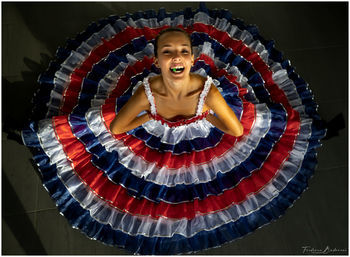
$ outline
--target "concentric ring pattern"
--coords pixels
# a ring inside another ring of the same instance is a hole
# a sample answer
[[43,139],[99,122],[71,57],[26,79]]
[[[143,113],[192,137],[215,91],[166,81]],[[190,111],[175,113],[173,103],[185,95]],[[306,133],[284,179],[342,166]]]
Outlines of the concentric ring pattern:
[[[34,99],[33,120],[29,128],[22,132],[24,143],[32,149],[45,187],[56,202],[57,206],[73,227],[78,228],[89,237],[111,245],[122,247],[136,254],[176,254],[192,252],[217,246],[241,237],[281,216],[305,190],[316,165],[316,149],[325,132],[317,112],[317,106],[306,82],[299,77],[291,66],[274,47],[273,41],[267,41],[260,36],[256,27],[243,24],[240,20],[234,19],[228,10],[209,10],[202,4],[198,10],[187,9],[169,14],[165,10],[140,12],[122,17],[112,16],[91,25],[63,48],[57,50],[56,57],[39,79],[40,87]],[[223,133],[203,118],[188,123],[172,125],[158,120],[152,120],[133,130],[119,135],[113,135],[108,128],[115,115],[145,79],[160,73],[153,63],[153,42],[158,32],[170,26],[181,27],[191,34],[196,59],[192,72],[211,78],[244,127],[244,135],[238,138]]]

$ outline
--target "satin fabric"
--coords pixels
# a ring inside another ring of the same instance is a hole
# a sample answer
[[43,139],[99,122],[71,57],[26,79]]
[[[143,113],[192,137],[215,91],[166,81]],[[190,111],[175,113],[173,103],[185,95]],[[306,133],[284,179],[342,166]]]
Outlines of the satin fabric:
[[[163,10],[140,12],[122,17],[111,16],[89,27],[57,52],[57,57],[39,79],[41,87],[34,100],[33,121],[22,134],[24,143],[35,150],[34,158],[42,175],[44,185],[72,226],[80,229],[88,236],[108,244],[117,245],[137,254],[179,254],[215,247],[243,236],[281,216],[307,187],[307,183],[317,163],[315,150],[325,132],[310,91],[305,82],[294,71],[290,64],[274,47],[273,42],[262,39],[255,26],[248,26],[236,19],[226,10],[208,10],[202,3],[199,9],[168,13]],[[120,109],[142,83],[143,79],[160,73],[152,61],[154,38],[160,31],[170,26],[179,26],[191,34],[196,59],[191,71],[200,75],[212,77],[214,84],[240,120],[244,128],[244,136],[237,138],[225,134],[207,122],[204,115],[185,122],[169,123],[158,117],[127,133],[113,135],[109,130],[109,125]]]

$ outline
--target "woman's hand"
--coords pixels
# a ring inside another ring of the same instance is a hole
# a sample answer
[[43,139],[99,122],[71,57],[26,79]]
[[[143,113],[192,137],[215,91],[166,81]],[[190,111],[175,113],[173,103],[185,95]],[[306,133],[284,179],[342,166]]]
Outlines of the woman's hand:
[[151,119],[150,115],[147,113],[137,117],[138,114],[143,111],[149,111],[149,103],[143,86],[140,86],[131,97],[128,101],[121,109],[117,114],[113,121],[111,122],[110,127],[110,131],[114,134],[120,134],[131,130],[143,124]]
[[216,127],[224,132],[233,136],[238,137],[243,135],[244,129],[240,122],[233,111],[228,105],[216,86],[212,85],[206,99],[205,104],[212,110],[216,113],[218,117],[211,114],[208,115],[206,119]]

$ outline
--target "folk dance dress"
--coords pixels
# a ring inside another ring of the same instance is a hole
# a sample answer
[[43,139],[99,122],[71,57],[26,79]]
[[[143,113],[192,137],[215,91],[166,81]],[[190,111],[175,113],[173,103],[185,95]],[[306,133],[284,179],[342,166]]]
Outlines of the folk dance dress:
[[[247,25],[236,19],[226,10],[208,10],[202,5],[197,9],[168,13],[164,10],[139,12],[121,17],[112,16],[92,24],[64,47],[57,49],[56,57],[39,79],[40,88],[35,96],[32,122],[22,133],[23,141],[32,151],[44,185],[59,209],[73,227],[79,229],[89,237],[110,245],[122,247],[136,254],[177,254],[195,252],[235,240],[280,217],[295,201],[307,187],[316,165],[316,150],[325,132],[317,112],[317,106],[306,82],[297,75],[291,66],[274,47],[273,41],[267,41],[260,36],[256,27]],[[198,101],[197,114],[189,119],[170,122],[157,115],[157,107],[148,82],[149,78],[161,72],[152,62],[154,38],[160,31],[171,26],[179,26],[191,34],[196,61],[191,71],[207,78]],[[109,125],[117,113],[139,86],[143,86],[149,100],[153,119],[126,133],[114,135],[109,131]],[[201,113],[205,97],[211,86],[217,87],[244,127],[244,136],[236,137],[223,133],[205,119],[208,112]]]

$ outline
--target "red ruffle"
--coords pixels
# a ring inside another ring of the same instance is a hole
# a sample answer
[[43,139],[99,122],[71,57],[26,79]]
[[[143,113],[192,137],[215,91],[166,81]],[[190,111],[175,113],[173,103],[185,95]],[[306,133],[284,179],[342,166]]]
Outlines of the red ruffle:
[[[234,146],[236,141],[241,139],[243,137],[234,137],[228,134],[224,134],[221,140],[214,148],[210,148],[200,151],[193,151],[193,152],[174,155],[170,152],[161,153],[158,151],[150,148],[146,146],[145,142],[131,135],[124,133],[117,135],[113,135],[116,139],[123,140],[124,145],[128,147],[134,154],[142,158],[147,162],[154,163],[159,167],[167,167],[171,169],[178,169],[182,167],[188,167],[194,164],[197,165],[208,163],[216,157],[222,156]],[[244,128],[244,135],[248,134],[254,123],[255,117],[255,108],[253,104],[248,102],[243,102],[243,115],[241,121]],[[106,130],[110,131],[108,128],[115,115],[113,105],[105,105],[103,109],[103,118],[105,121]]]
[[[103,40],[103,43],[91,51],[88,57],[84,61],[79,68],[76,68],[72,73],[70,77],[70,82],[64,92],[60,110],[64,114],[69,114],[72,110],[78,103],[79,95],[84,77],[90,72],[94,64],[98,62],[105,57],[112,51],[114,51],[124,45],[130,43],[134,39],[138,37],[145,36],[147,40],[153,40],[160,31],[169,27],[168,25],[157,28],[147,28],[149,27],[139,28],[127,27],[126,29],[119,33],[115,35],[109,40]],[[215,31],[218,30],[211,25],[206,25],[198,23],[199,24],[194,24],[193,28],[182,28],[190,33],[194,31],[200,31],[200,29],[204,29],[203,32]],[[235,43],[230,46],[240,45],[241,41],[234,40]],[[211,36],[215,34],[212,32]],[[234,47],[235,50],[239,48]]]
[[[202,200],[178,204],[170,204],[162,202],[157,204],[146,199],[139,199],[129,196],[126,189],[109,181],[103,172],[94,167],[90,161],[91,155],[85,150],[84,145],[77,140],[72,133],[66,116],[61,116],[55,117],[53,121],[57,137],[58,137],[68,158],[72,162],[72,166],[83,182],[87,185],[100,197],[110,204],[120,209],[136,215],[149,215],[155,218],[161,216],[165,216],[171,218],[192,218],[197,214],[203,214],[211,212],[215,212],[242,201],[246,198],[248,194],[254,194],[263,188],[276,174],[281,166],[288,158],[300,126],[299,114],[291,108],[284,93],[273,81],[271,72],[258,54],[250,52],[252,51],[240,41],[230,38],[226,32],[222,32],[210,25],[199,24],[195,24],[190,28],[185,28],[189,33],[193,30],[205,32],[211,37],[217,40],[226,47],[231,49],[237,54],[239,54],[252,63],[254,68],[261,74],[270,93],[272,100],[283,104],[288,114],[287,125],[285,132],[273,148],[269,156],[263,165],[261,169],[253,172],[252,176],[244,179],[234,188],[226,191],[222,194],[218,196],[210,196]],[[129,33],[136,32],[133,34],[126,33],[124,40],[118,33],[118,39],[110,40],[108,45],[110,48],[117,42],[122,45],[129,41],[128,34],[132,38],[143,35],[147,35],[151,40],[163,28],[153,29],[146,28],[140,29],[128,28]],[[125,89],[117,86],[103,108],[103,116],[108,126],[113,114],[107,111],[115,99],[123,93]],[[74,107],[77,99],[78,86],[70,88],[70,85],[65,93],[65,101]],[[96,51],[96,56],[89,57],[96,63],[97,56],[101,57],[106,52],[101,50]],[[129,86],[130,79],[124,76],[121,85]],[[91,69],[87,60],[85,69]],[[74,91],[74,94],[70,94],[69,90]],[[78,84],[77,80],[72,79],[71,83],[75,81]],[[66,111],[70,112],[68,107]]]
[[262,189],[276,174],[283,163],[287,160],[294,143],[295,138],[298,132],[299,124],[299,116],[297,112],[293,112],[289,117],[286,132],[275,146],[260,170],[254,171],[251,176],[244,179],[234,188],[224,191],[223,194],[216,196],[209,196],[201,201],[197,199],[191,202],[176,204],[172,204],[161,202],[157,204],[146,199],[137,199],[129,195],[124,187],[115,184],[107,178],[103,171],[99,170],[90,162],[91,156],[85,149],[83,144],[78,140],[73,135],[69,125],[67,116],[58,116],[53,119],[56,134],[68,158],[71,162],[74,170],[84,184],[85,184],[99,197],[111,205],[119,209],[135,215],[148,215],[154,218],[162,216],[170,218],[194,218],[196,214],[204,214],[218,211],[234,204],[238,204],[246,199],[247,195],[256,193]]
[[209,110],[207,110],[207,111],[198,116],[193,117],[193,118],[177,120],[178,121],[169,121],[165,119],[161,116],[157,114],[156,115],[150,114],[153,119],[156,120],[160,121],[163,124],[165,124],[169,126],[170,127],[176,127],[189,124],[203,119],[209,114]]
[[[131,151],[142,158],[147,162],[154,163],[159,167],[165,166],[171,169],[177,169],[183,167],[183,166],[188,167],[194,164],[204,164],[210,162],[213,158],[222,156],[233,147],[238,138],[225,134],[218,145],[214,148],[209,148],[202,151],[196,151],[179,155],[172,155],[170,152],[162,153],[147,147],[143,141],[136,138],[134,136],[125,134],[113,135],[116,139],[123,140],[124,145],[128,146]],[[105,125],[108,131],[111,123],[115,116],[115,98],[122,94],[130,85],[130,69],[135,74],[141,72],[145,65],[151,65],[151,58],[144,58],[143,60],[136,63],[137,65],[127,67],[125,73],[120,78],[115,88],[102,107],[102,117],[105,122]],[[255,110],[253,104],[242,99],[243,102],[243,112],[241,122],[244,128],[244,135],[246,135],[250,132],[255,120]],[[239,96],[243,98],[247,91],[236,81],[236,77],[229,74],[224,70],[216,68],[212,59],[204,54],[199,57],[210,66],[215,77],[224,75],[229,79],[231,83],[237,85],[239,92]]]
[[[110,52],[128,43],[133,39],[144,35],[147,40],[151,40],[156,36],[158,32],[168,27],[167,25],[159,28],[154,29],[146,27],[139,29],[140,28],[127,27],[124,31],[117,34],[111,39],[108,41],[104,40],[102,44],[92,51],[86,60],[82,64],[80,67],[74,70],[70,77],[70,82],[63,94],[63,98],[61,108],[61,113],[70,113],[71,111],[77,103],[83,79],[89,71],[91,71],[93,64],[99,61],[103,58]],[[188,33],[192,33],[194,31],[198,31],[206,33],[211,37],[217,40],[227,48],[232,49],[236,54],[240,54],[247,60],[252,62],[255,69],[262,71],[261,74],[265,81],[272,91],[282,91],[277,88],[274,88],[274,83],[271,76],[272,72],[268,70],[268,66],[263,61],[257,53],[251,52],[249,48],[244,45],[242,41],[233,39],[225,32],[220,31],[211,25],[207,25],[200,23],[196,23],[190,28],[184,28]]]
[[77,104],[79,95],[84,77],[86,77],[87,73],[90,72],[94,64],[98,62],[105,57],[112,51],[114,51],[119,48],[126,44],[130,43],[134,39],[143,36],[145,36],[147,40],[152,40],[160,31],[164,29],[169,26],[164,26],[159,28],[153,29],[146,27],[142,28],[138,28],[128,27],[121,32],[116,34],[109,40],[103,40],[103,43],[91,51],[88,57],[84,61],[79,68],[76,68],[72,73],[70,77],[70,82],[63,94],[63,98],[60,111],[63,113],[69,114],[72,110]]

